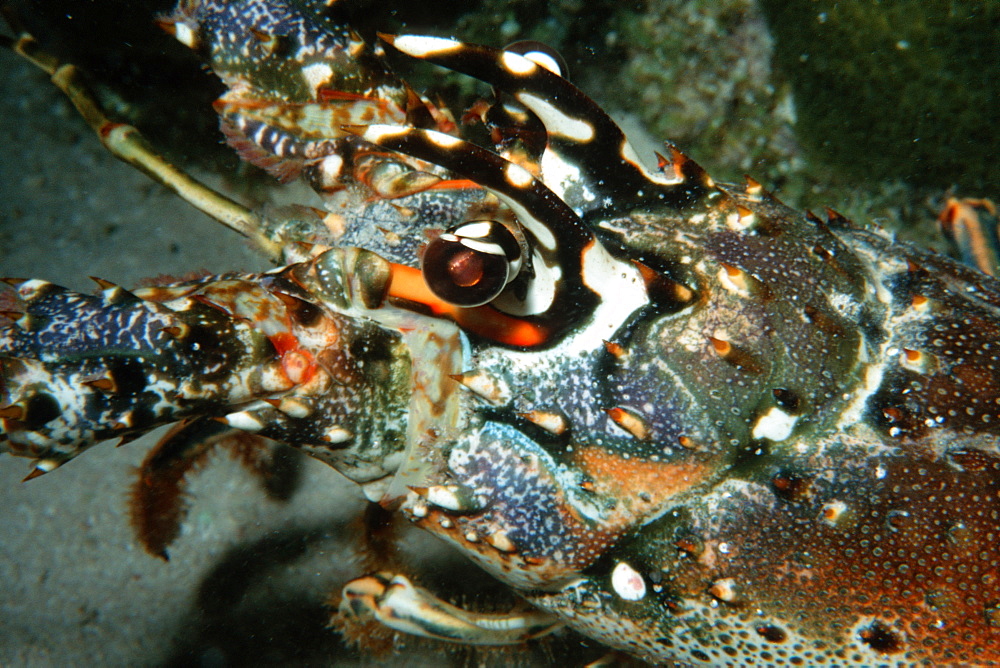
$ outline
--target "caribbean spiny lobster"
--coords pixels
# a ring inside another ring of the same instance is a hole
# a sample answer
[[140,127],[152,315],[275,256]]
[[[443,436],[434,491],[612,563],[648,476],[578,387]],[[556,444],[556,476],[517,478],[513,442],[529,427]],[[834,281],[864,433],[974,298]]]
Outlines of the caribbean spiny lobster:
[[[175,423],[143,467],[139,498],[162,512],[139,518],[146,548],[161,555],[176,535],[179,512],[155,501],[176,494],[177,478],[213,444],[241,433],[284,443],[332,466],[360,486],[367,498],[451,544],[534,607],[509,615],[473,613],[442,601],[399,572],[377,571],[346,584],[338,610],[349,633],[370,624],[462,644],[519,644],[565,627],[646,661],[712,665],[986,664],[1000,659],[1000,448],[1000,374],[994,353],[1000,339],[1000,284],[988,276],[830,213],[826,220],[787,208],[751,178],[741,185],[719,183],[672,145],[649,166],[606,113],[563,76],[560,62],[535,44],[500,50],[444,38],[384,35],[371,44],[331,17],[325,3],[289,0],[185,0],[161,23],[183,43],[201,52],[228,89],[216,104],[225,138],[244,158],[285,181],[301,176],[326,202],[278,219],[249,211],[175,172],[128,127],[105,119],[73,76],[23,35],[14,47],[53,75],[113,150],[253,241],[279,267],[265,273],[210,276],[129,290],[103,281],[99,295],[78,294],[41,280],[16,280],[0,339],[0,448],[35,460],[35,475],[51,471],[94,444]],[[481,79],[495,91],[460,120],[414,91],[386,65],[390,50]]]

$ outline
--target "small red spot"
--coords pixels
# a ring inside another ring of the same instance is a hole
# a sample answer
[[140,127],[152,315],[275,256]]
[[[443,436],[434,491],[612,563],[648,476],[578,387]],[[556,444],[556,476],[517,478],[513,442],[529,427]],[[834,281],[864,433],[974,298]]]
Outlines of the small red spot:
[[306,351],[300,350],[296,350],[282,356],[282,367],[286,375],[292,383],[301,384],[306,383],[314,377],[316,368],[311,354]]
[[123,123],[111,122],[107,122],[102,125],[98,131],[99,136],[103,139],[108,137],[115,129],[124,125]]
[[299,343],[296,337],[292,333],[283,332],[269,337],[279,355],[283,356],[287,353],[299,349]]

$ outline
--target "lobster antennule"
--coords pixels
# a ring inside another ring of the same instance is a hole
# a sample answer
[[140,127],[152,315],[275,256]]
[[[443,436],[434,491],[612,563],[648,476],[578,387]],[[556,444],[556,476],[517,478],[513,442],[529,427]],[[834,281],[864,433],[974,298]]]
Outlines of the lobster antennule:
[[693,200],[706,189],[714,185],[702,170],[671,170],[664,172],[646,167],[621,129],[605,111],[563,76],[518,53],[449,39],[411,35],[379,34],[380,38],[403,53],[477,78],[512,96],[540,118],[548,133],[548,146],[542,160],[543,167],[562,163],[563,169],[578,170],[585,192],[577,196],[559,192],[581,210],[603,208],[613,201],[616,208],[662,203],[676,204]]

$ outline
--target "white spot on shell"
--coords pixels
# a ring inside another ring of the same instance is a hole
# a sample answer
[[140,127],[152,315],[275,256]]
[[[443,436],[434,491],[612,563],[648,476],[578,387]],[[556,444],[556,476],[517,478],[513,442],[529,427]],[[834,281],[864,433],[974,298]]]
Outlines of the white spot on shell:
[[488,221],[476,221],[464,224],[457,230],[464,238],[485,238],[493,231],[493,224]]
[[198,40],[196,32],[192,30],[190,26],[180,20],[173,25],[174,29],[174,35],[181,43],[190,48],[194,48],[198,45]]
[[747,230],[756,220],[755,215],[751,213],[743,215],[736,211],[734,211],[726,216],[726,224],[728,228],[737,231]]
[[733,578],[723,578],[715,581],[709,589],[711,595],[720,600],[729,603],[736,600],[735,582]]
[[750,295],[745,274],[741,270],[731,275],[729,269],[723,268],[718,271],[717,277],[720,283],[725,289],[747,299]]
[[347,442],[353,438],[353,436],[350,431],[338,426],[335,426],[326,431],[324,438],[327,442],[335,444]]
[[487,541],[489,544],[500,552],[509,553],[516,551],[516,547],[504,531],[497,531],[487,536]]
[[362,136],[365,140],[373,143],[377,143],[382,139],[389,137],[395,137],[403,135],[410,131],[409,128],[399,126],[379,124],[374,124],[367,127]]
[[334,154],[329,156],[324,157],[320,163],[319,169],[321,174],[321,182],[324,187],[330,187],[335,184],[341,175],[344,164],[343,158],[339,155]]
[[452,39],[428,36],[410,35],[402,35],[395,38],[392,46],[403,52],[415,57],[422,57],[449,52],[461,48],[461,42]]
[[549,71],[561,76],[563,75],[559,63],[550,55],[541,51],[530,51],[523,54],[523,57],[534,62]]
[[257,432],[262,430],[265,425],[256,417],[248,411],[241,411],[228,414],[224,417],[226,424],[239,430],[250,432]]
[[752,434],[755,439],[766,438],[773,441],[780,441],[789,437],[799,417],[791,415],[776,407],[772,407],[758,419],[754,427]]
[[34,462],[34,468],[44,473],[47,473],[59,467],[60,463],[57,459],[39,459]]
[[539,116],[549,133],[560,135],[577,142],[584,143],[591,141],[595,135],[595,130],[592,124],[586,121],[568,116],[556,107],[544,99],[528,93],[520,93],[515,96]]
[[457,488],[453,486],[434,486],[427,489],[427,501],[432,504],[441,508],[448,510],[456,511],[463,510],[464,506],[456,494]]
[[329,65],[323,62],[316,62],[302,68],[301,72],[314,96],[318,96],[318,89],[329,82],[333,75],[333,70]]
[[505,168],[505,178],[510,184],[518,188],[526,188],[530,186],[533,180],[532,174],[522,167],[513,163],[508,163]]
[[842,501],[838,500],[834,500],[823,505],[821,511],[821,520],[825,523],[831,526],[835,526],[844,516],[849,507]]
[[611,580],[613,589],[622,599],[630,601],[637,601],[643,599],[646,594],[646,585],[641,575],[627,563],[622,561],[617,564],[612,573]]
[[503,52],[501,59],[502,66],[512,73],[518,75],[529,75],[533,73],[538,66],[535,62],[519,54],[511,52]]
[[430,142],[440,147],[447,148],[452,148],[462,143],[461,139],[452,135],[434,131],[427,131],[427,136]]

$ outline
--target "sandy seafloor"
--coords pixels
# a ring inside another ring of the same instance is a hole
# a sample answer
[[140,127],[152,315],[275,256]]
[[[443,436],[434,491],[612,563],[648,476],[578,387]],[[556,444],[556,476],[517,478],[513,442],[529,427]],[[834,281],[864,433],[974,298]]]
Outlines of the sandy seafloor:
[[[147,554],[136,544],[127,518],[126,497],[134,471],[155,441],[155,434],[118,449],[111,443],[100,444],[51,474],[22,484],[30,461],[0,454],[0,666],[68,666],[345,664],[358,662],[325,627],[328,614],[322,603],[332,589],[358,573],[352,554],[344,545],[345,525],[362,507],[361,493],[330,468],[311,460],[305,461],[301,486],[288,504],[267,499],[258,482],[227,456],[219,453],[192,483],[193,508],[167,564]],[[223,229],[139,173],[111,157],[42,74],[0,48],[0,150],[0,276],[36,277],[92,293],[91,274],[129,287],[145,277],[204,269],[214,272],[261,269],[266,265],[238,236]],[[403,663],[422,665],[434,659],[412,657]]]

